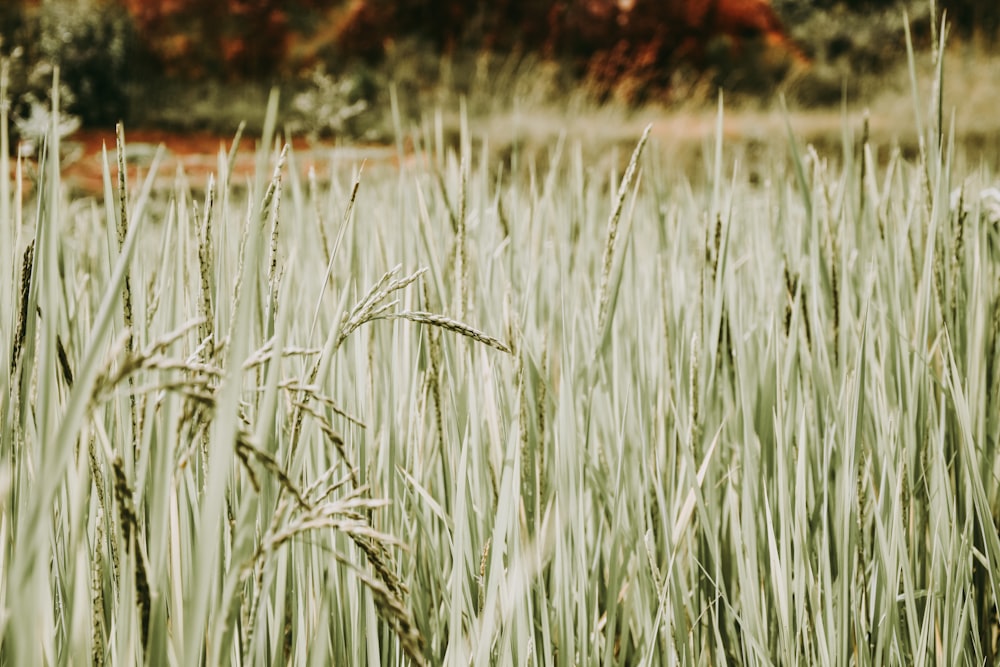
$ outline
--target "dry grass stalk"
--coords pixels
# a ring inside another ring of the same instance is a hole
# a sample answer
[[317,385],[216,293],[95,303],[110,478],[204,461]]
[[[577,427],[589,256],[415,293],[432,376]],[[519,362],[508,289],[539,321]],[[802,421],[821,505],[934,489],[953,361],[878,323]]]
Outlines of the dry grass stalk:
[[[222,372],[214,367],[185,360],[170,359],[162,353],[186,335],[190,330],[199,326],[203,320],[195,319],[153,341],[137,353],[128,350],[131,335],[129,331],[122,332],[113,343],[104,367],[95,380],[91,401],[95,405],[104,400],[123,380],[131,380],[137,372],[143,369],[182,370],[198,373],[207,373],[214,376]],[[133,382],[130,381],[130,392],[133,397],[137,395]]]
[[[253,211],[252,204],[248,204],[239,245],[239,249],[236,269],[231,301],[232,305],[231,312],[236,313],[242,296],[242,284],[243,280],[246,250],[253,219]],[[236,322],[236,317],[231,317],[226,339],[231,341],[233,338],[233,328]]]
[[91,655],[93,665],[105,665],[105,635],[104,600],[104,555],[103,547],[104,537],[104,512],[102,507],[98,506],[95,517],[94,536],[93,542],[94,547],[91,565]]
[[319,387],[314,385],[305,385],[299,384],[297,380],[290,380],[279,383],[279,388],[291,391],[304,392],[310,394],[310,402],[315,401],[323,404],[334,413],[356,426],[363,429],[367,428],[366,424],[358,418],[348,413],[337,405],[334,399],[319,392]]
[[204,353],[206,359],[211,359],[214,355],[214,315],[212,289],[214,267],[215,265],[212,225],[215,202],[215,181],[214,174],[209,177],[206,195],[204,216],[198,234],[199,243],[198,252],[200,283],[200,289],[199,316],[203,321],[199,329],[199,338],[206,342]]
[[618,227],[625,199],[632,184],[638,168],[638,163],[649,136],[652,126],[647,125],[631,157],[618,189],[613,207],[608,220],[605,246],[602,264],[602,270],[598,301],[597,324],[598,331],[603,330],[607,313],[609,294],[609,283],[615,250]]
[[469,281],[467,225],[466,215],[468,180],[468,162],[464,156],[460,166],[460,178],[459,209],[457,223],[455,261],[455,275],[458,286],[457,294],[458,302],[457,310],[459,319],[465,319],[469,295]]
[[[342,461],[349,466],[350,462],[343,437],[335,431],[325,416],[321,414],[306,402],[300,401],[294,401],[294,406],[303,412],[313,417],[316,421],[320,429],[327,437],[334,446]],[[353,468],[350,471],[351,481],[355,487],[359,486],[359,481]]]
[[[278,265],[278,254],[280,207],[282,192],[282,181],[280,171],[276,169],[272,185],[271,198],[265,197],[265,203],[268,207],[266,211],[262,209],[262,215],[267,215],[271,221],[271,230],[267,264],[268,266],[267,278],[268,292],[269,296],[267,305],[268,313],[265,319],[269,320],[275,316],[276,308],[275,301],[279,292],[278,278],[279,274]],[[279,164],[283,164],[286,157],[288,148],[287,143],[279,159]]]
[[366,294],[351,310],[345,317],[340,334],[334,347],[335,351],[344,340],[360,326],[370,321],[386,316],[389,309],[396,305],[395,301],[386,303],[385,300],[392,294],[407,287],[418,280],[428,270],[424,268],[400,279],[392,279],[401,269],[401,265],[397,265],[385,273],[369,290]]
[[34,253],[35,241],[31,240],[25,249],[22,260],[18,316],[15,335],[13,340],[10,361],[10,369],[11,383],[13,386],[20,364],[21,352],[26,338],[32,274],[34,265]]
[[479,585],[478,598],[478,609],[480,614],[484,612],[486,601],[486,590],[487,582],[486,575],[491,543],[491,538],[487,538],[486,542],[482,550],[481,554],[478,581]]
[[521,463],[520,468],[520,477],[517,481],[521,489],[522,501],[522,521],[525,525],[528,536],[533,534],[536,504],[538,500],[536,493],[534,478],[537,468],[536,462],[532,460],[529,433],[530,428],[528,399],[526,386],[524,358],[522,356],[518,358],[516,374],[518,405],[518,429],[519,447]]
[[139,541],[139,526],[131,487],[127,479],[123,462],[120,456],[116,456],[112,464],[115,481],[114,490],[119,512],[126,550],[131,551],[135,560],[134,570],[136,591],[136,603],[139,609],[141,638],[144,648],[148,641],[151,598],[145,563]]
[[57,334],[56,339],[56,344],[57,360],[63,380],[68,388],[72,388],[73,382],[73,374],[65,347],[63,343],[61,335]]
[[337,560],[351,569],[363,584],[367,587],[374,597],[376,609],[381,617],[388,623],[399,640],[402,650],[414,665],[421,667],[428,665],[423,654],[425,641],[417,626],[412,614],[401,597],[394,595],[392,590],[383,582],[370,576],[342,554],[334,552]]
[[309,188],[309,199],[312,203],[314,221],[315,221],[323,255],[321,255],[329,261],[331,255],[331,251],[327,233],[325,219],[320,206],[319,189],[315,167],[311,164],[308,170],[307,177]]
[[546,405],[548,398],[547,392],[549,372],[548,341],[543,339],[542,355],[540,362],[540,376],[537,385],[535,401],[536,413],[537,439],[538,443],[537,452],[538,459],[537,464],[537,482],[539,503],[541,507],[547,496],[547,471],[546,452],[548,448],[546,424]]
[[[118,181],[119,215],[117,223],[119,250],[123,248],[129,226],[128,215],[128,199],[124,127],[122,123],[116,123],[116,134],[118,169]],[[131,355],[134,349],[133,330],[133,308],[130,272],[125,272],[122,290],[122,301],[124,329],[130,333],[125,340],[125,353]],[[129,400],[132,445],[133,450],[137,448],[140,440],[138,429],[138,415],[135,394],[131,393]],[[129,376],[130,389],[134,389],[134,377]]]
[[297,484],[292,480],[278,461],[269,454],[261,450],[251,442],[251,433],[241,430],[237,438],[236,451],[252,475],[253,471],[249,464],[249,459],[252,458],[259,462],[263,467],[277,479],[282,489],[291,494],[303,509],[308,510],[313,507]]
[[[263,346],[251,354],[242,365],[242,370],[247,371],[269,362],[275,357],[273,346],[274,340],[272,338]],[[315,356],[322,353],[322,349],[318,348],[305,348],[293,346],[286,346],[282,348],[277,356],[281,358],[289,358],[299,356]]]
[[692,453],[697,452],[696,446],[701,436],[700,422],[699,387],[699,342],[697,333],[695,333],[691,341],[689,398],[690,402],[689,425],[689,448]]
[[401,311],[383,316],[388,319],[403,319],[440,328],[469,338],[505,353],[512,354],[509,346],[501,341],[487,334],[464,323],[446,316],[420,311]]

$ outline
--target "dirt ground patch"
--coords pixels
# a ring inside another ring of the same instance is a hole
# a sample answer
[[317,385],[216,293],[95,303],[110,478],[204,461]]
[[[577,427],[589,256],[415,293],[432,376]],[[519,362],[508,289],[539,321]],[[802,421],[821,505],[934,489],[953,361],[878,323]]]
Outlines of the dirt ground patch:
[[[210,175],[219,173],[235,138],[208,133],[182,133],[158,130],[126,131],[127,179],[134,186],[145,179],[156,158],[157,152],[161,151],[154,188],[171,189],[180,183],[199,191],[206,187]],[[117,174],[115,133],[111,130],[85,130],[73,134],[61,141],[61,175],[64,184],[72,194],[100,196],[103,192],[103,152],[106,147],[112,174]],[[340,146],[333,144],[311,144],[302,139],[292,141],[293,157],[291,163],[301,177],[307,177],[311,169],[321,178],[327,177],[331,170],[339,166],[366,163],[390,163],[398,159],[396,148],[383,146]],[[236,152],[230,177],[234,183],[251,182],[257,167],[256,151],[259,138],[244,135]],[[24,166],[29,193],[37,179],[38,165],[29,159]]]

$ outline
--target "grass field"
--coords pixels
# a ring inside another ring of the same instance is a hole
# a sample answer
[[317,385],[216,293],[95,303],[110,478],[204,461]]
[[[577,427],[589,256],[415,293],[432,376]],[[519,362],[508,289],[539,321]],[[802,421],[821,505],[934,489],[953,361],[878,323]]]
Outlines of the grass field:
[[923,149],[911,160],[869,141],[864,127],[844,121],[842,149],[824,154],[787,135],[751,174],[723,142],[722,109],[696,174],[678,168],[660,140],[636,136],[633,151],[591,162],[584,137],[568,136],[538,153],[491,153],[490,137],[465,128],[451,147],[432,123],[396,134],[416,146],[411,160],[332,173],[328,183],[298,176],[295,153],[283,151],[270,113],[250,183],[231,182],[225,153],[208,190],[158,192],[120,177],[128,143],[108,153],[104,197],[70,200],[60,186],[58,138],[52,133],[35,200],[24,201],[21,173],[0,140],[0,663],[13,665],[80,664],[510,665],[677,664],[799,665],[990,664],[996,657],[1000,592],[1000,460],[1000,197],[986,168],[959,171],[955,136],[935,96],[916,95],[909,119]]

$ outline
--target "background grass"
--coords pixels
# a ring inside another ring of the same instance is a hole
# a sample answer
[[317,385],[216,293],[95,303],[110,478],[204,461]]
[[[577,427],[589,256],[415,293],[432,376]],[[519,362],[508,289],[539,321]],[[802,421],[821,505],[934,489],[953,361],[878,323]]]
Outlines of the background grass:
[[966,167],[940,97],[941,71],[926,92],[917,84],[910,114],[918,148],[912,159],[873,143],[869,125],[844,119],[839,149],[818,149],[787,133],[750,169],[725,145],[723,108],[694,168],[647,131],[627,150],[592,159],[586,138],[568,134],[533,152],[512,141],[500,155],[459,110],[457,142],[449,143],[435,120],[394,132],[415,150],[398,164],[336,169],[327,183],[299,175],[296,153],[283,148],[272,98],[251,183],[232,183],[225,152],[208,190],[152,191],[157,159],[143,182],[125,182],[126,136],[107,158],[104,198],[69,200],[60,184],[58,132],[51,131],[36,200],[25,202],[18,170],[0,149],[2,349],[11,352],[2,371],[0,661],[9,664],[127,663],[176,664],[985,664],[996,656],[999,544],[996,527],[1000,306],[997,200],[988,168]]

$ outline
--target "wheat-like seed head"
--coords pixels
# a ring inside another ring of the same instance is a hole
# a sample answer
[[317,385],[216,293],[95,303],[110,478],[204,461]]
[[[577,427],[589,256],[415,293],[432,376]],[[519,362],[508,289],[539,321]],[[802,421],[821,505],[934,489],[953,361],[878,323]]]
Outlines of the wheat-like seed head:
[[487,334],[464,323],[446,316],[422,311],[402,311],[385,316],[390,319],[404,319],[418,323],[432,326],[457,333],[505,353],[512,354],[509,346],[501,341]]

